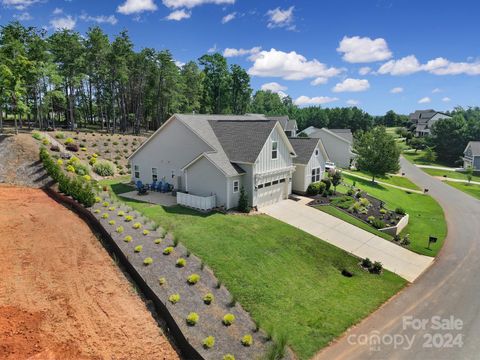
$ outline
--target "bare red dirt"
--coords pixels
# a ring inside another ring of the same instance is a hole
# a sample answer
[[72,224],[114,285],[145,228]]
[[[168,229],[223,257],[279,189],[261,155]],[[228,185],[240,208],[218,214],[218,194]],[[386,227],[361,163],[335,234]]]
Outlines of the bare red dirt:
[[85,223],[73,213],[51,199],[42,191],[37,189],[0,186],[0,359],[58,360],[73,359],[178,359],[178,355],[164,335],[150,312]]

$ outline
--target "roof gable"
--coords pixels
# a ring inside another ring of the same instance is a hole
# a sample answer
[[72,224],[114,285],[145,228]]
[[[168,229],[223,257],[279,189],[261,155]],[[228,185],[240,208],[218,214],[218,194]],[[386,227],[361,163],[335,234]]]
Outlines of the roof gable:
[[294,161],[295,164],[299,164],[306,165],[310,160],[317,146],[327,159],[327,155],[323,146],[319,138],[299,138],[288,138],[293,147],[297,156]]

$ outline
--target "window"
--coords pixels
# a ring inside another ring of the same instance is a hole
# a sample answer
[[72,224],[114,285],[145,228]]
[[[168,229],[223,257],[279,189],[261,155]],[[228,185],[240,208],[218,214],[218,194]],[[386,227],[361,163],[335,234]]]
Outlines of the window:
[[271,186],[271,182],[267,182],[269,183],[265,183],[264,186],[265,187],[270,187]]
[[262,184],[261,184],[257,186],[257,189],[261,189],[265,186]]
[[157,169],[158,168],[152,168],[152,181],[155,182],[158,180]]
[[134,165],[134,177],[137,179],[141,178],[140,177],[140,170],[139,165]]
[[233,192],[235,193],[239,192],[239,182],[240,181],[236,180],[234,181],[233,182]]
[[276,180],[272,182],[272,185],[276,185],[280,182],[277,180]]
[[318,156],[319,154],[319,150],[317,149],[315,149],[315,156]]
[[313,170],[312,168],[312,173],[311,182],[316,182],[320,181],[320,168],[314,168]]
[[282,179],[278,182],[283,183],[285,183],[286,180],[284,179]]
[[277,159],[278,157],[278,143],[275,141],[273,141],[272,144],[272,159]]

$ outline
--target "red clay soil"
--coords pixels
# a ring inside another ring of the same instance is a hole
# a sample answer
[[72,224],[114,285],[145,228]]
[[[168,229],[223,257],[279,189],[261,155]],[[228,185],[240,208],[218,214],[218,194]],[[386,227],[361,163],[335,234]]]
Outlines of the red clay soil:
[[36,189],[0,186],[0,359],[16,360],[25,359],[33,360],[98,359],[178,359],[178,355],[162,333],[161,329],[141,299],[134,292],[131,285],[84,222],[73,213],[49,198],[43,191]]

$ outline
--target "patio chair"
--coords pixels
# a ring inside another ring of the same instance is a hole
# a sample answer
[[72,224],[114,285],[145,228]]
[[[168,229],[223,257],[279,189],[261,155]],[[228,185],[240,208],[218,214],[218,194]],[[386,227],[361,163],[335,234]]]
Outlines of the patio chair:
[[155,190],[159,192],[161,192],[163,184],[163,181],[160,181],[157,185]]
[[136,186],[137,190],[139,190],[143,188],[144,187],[142,181],[138,180],[136,182]]
[[157,186],[157,182],[156,181],[152,181],[154,182],[150,185],[150,189],[153,191],[155,191]]

